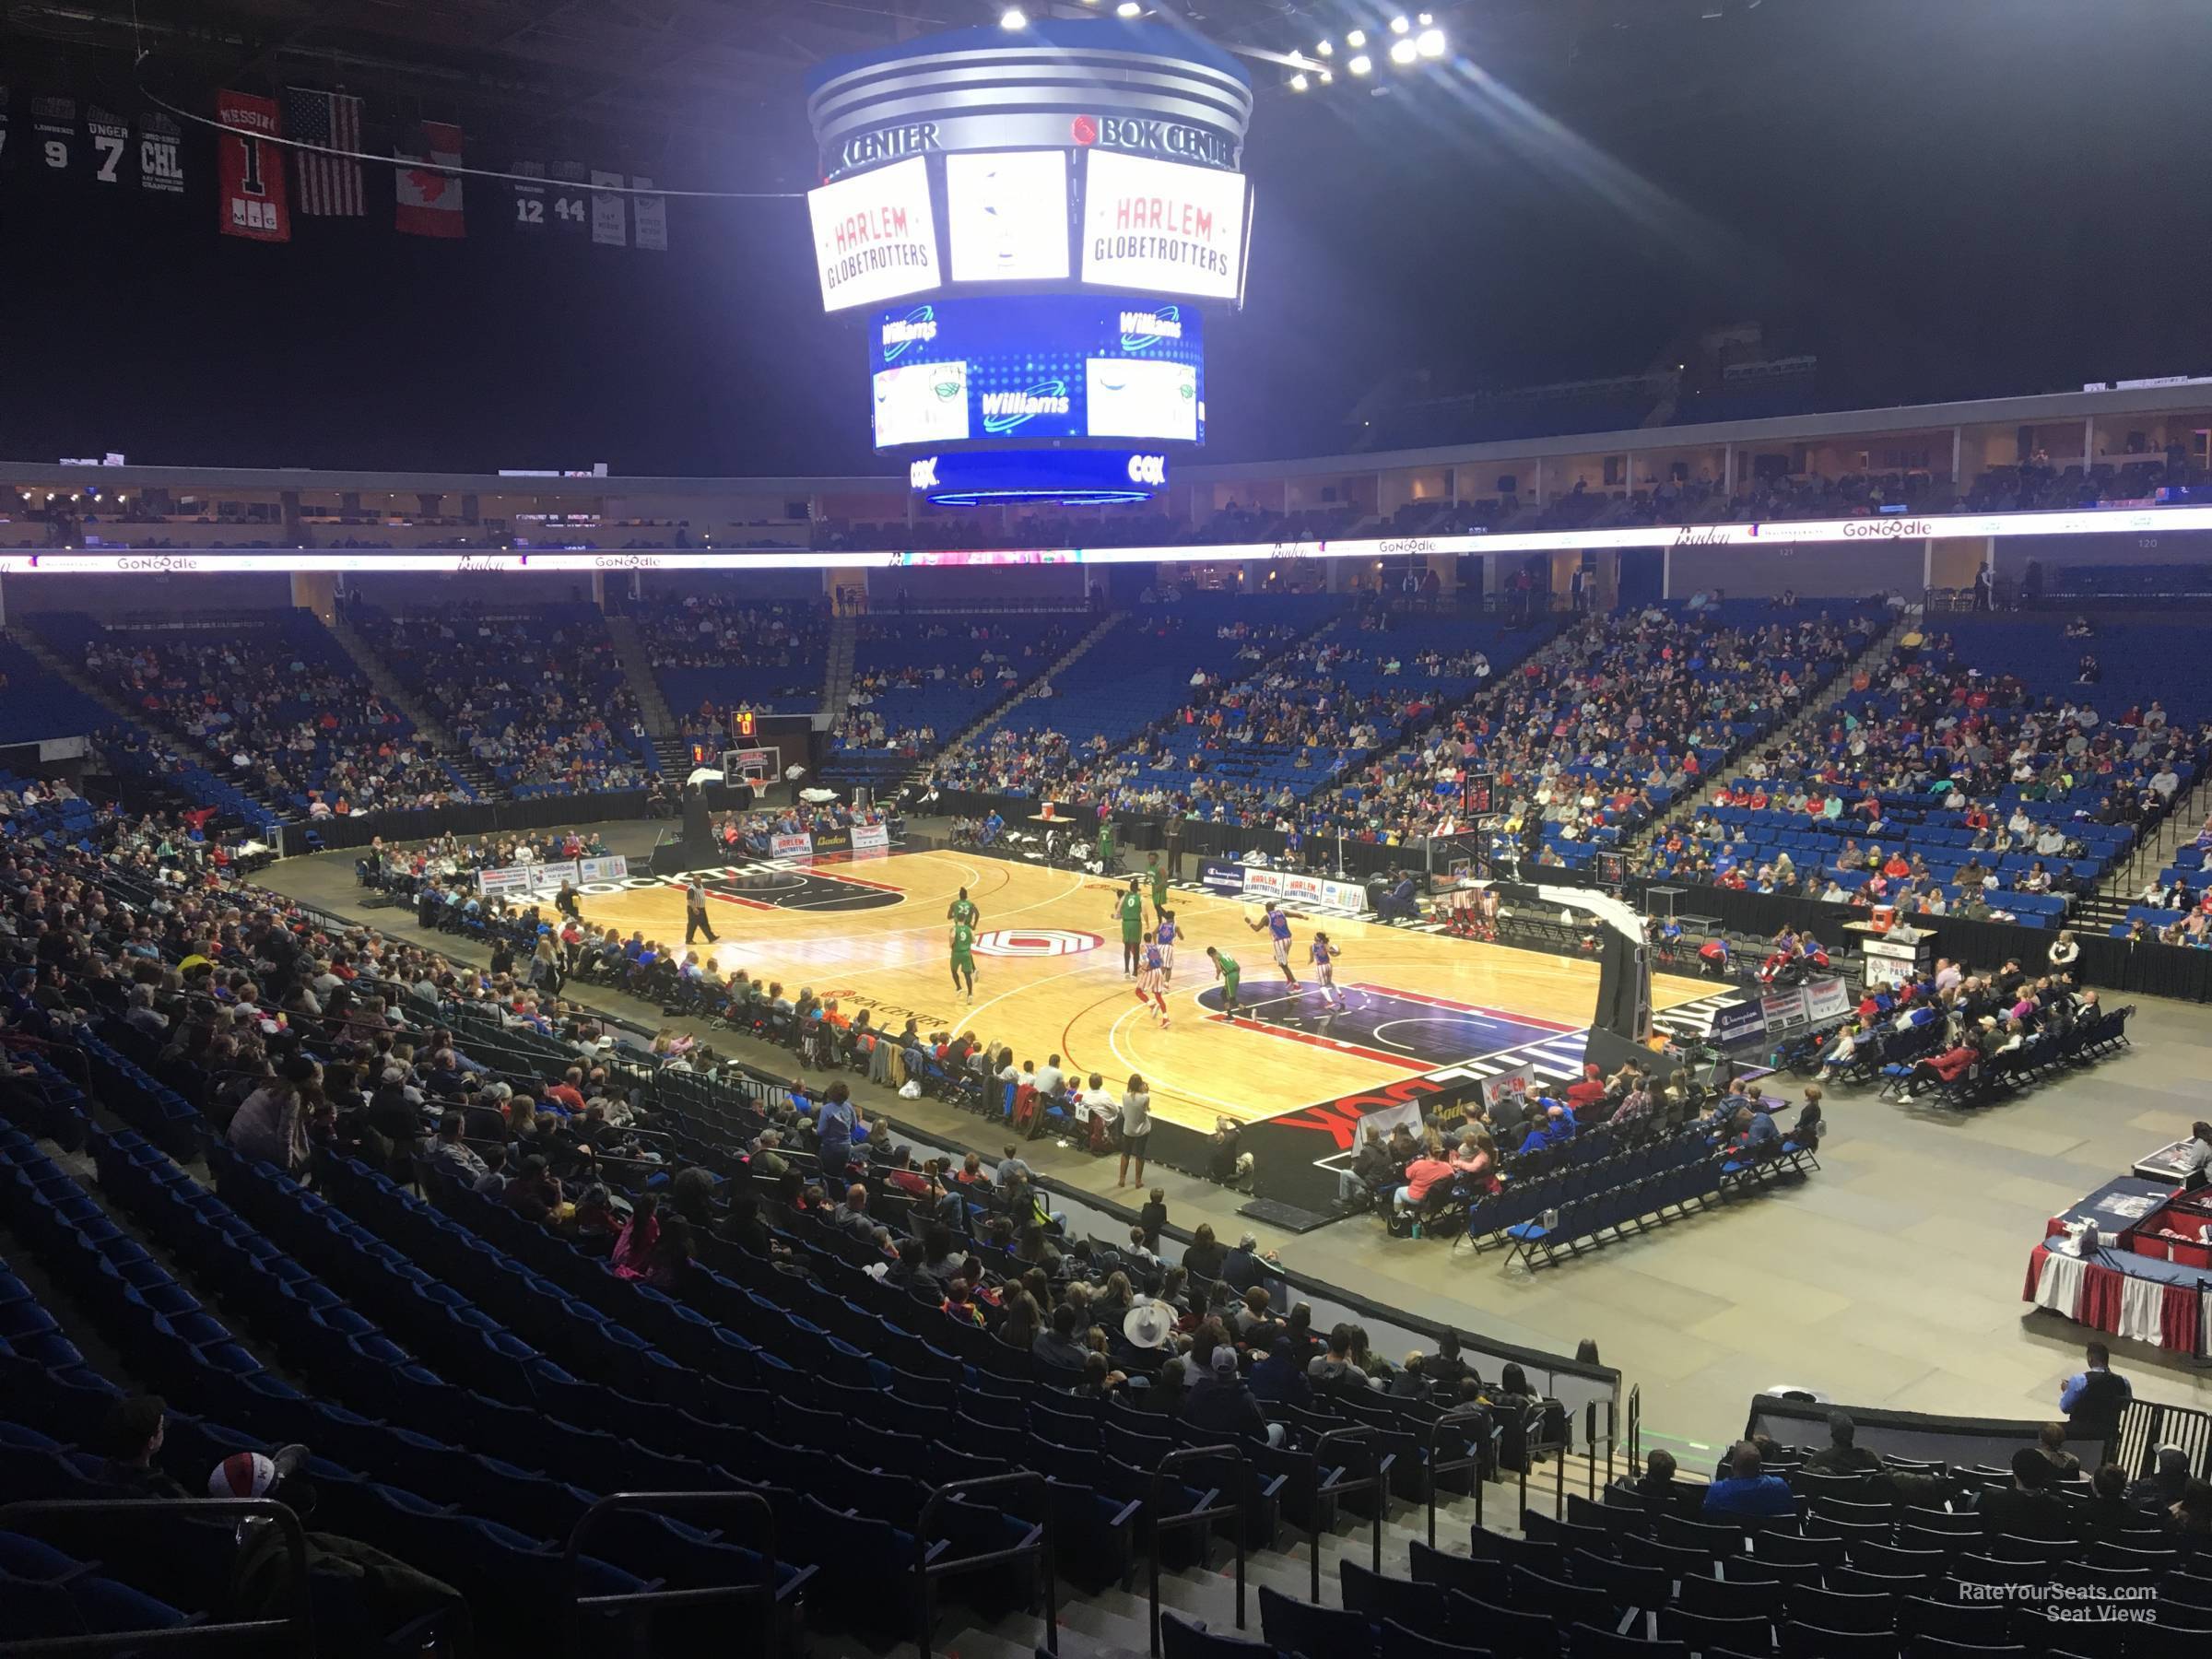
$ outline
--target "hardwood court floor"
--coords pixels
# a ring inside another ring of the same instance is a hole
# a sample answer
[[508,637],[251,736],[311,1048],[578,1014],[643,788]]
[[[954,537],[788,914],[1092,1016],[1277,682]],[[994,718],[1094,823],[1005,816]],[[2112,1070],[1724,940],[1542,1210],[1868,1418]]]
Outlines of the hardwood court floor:
[[[940,851],[867,857],[709,880],[715,967],[780,981],[794,998],[802,986],[896,1030],[914,1015],[924,1031],[969,1030],[1041,1065],[1056,1053],[1070,1074],[1101,1073],[1116,1091],[1133,1071],[1148,1080],[1156,1112],[1171,1122],[1209,1131],[1217,1115],[1253,1122],[1415,1073],[1579,1030],[1587,1024],[1598,988],[1596,965],[1341,919],[1297,920],[1292,958],[1302,980],[1313,926],[1324,926],[1342,952],[1335,969],[1348,1008],[1333,1016],[1316,993],[1289,995],[1263,934],[1250,930],[1243,903],[1192,891],[1171,894],[1182,936],[1170,989],[1171,1028],[1162,1030],[1123,973],[1116,885],[1091,876]],[[676,945],[683,937],[684,895],[672,886],[583,896],[584,920]],[[956,993],[949,975],[947,907],[963,886],[980,910],[973,1001]],[[1204,947],[1211,944],[1234,956],[1242,968],[1242,1018],[1227,1018]],[[1653,990],[1662,1009],[1711,992],[1700,982],[1663,977]]]

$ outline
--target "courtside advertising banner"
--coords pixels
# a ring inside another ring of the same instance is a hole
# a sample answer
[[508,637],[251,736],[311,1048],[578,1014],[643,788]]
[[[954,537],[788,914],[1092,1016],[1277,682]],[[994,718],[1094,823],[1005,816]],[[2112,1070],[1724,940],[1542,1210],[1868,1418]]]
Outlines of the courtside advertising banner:
[[479,872],[479,888],[482,897],[496,897],[510,893],[558,888],[564,881],[573,885],[579,880],[580,868],[578,861],[510,866]]
[[1818,1023],[1842,1018],[1851,1011],[1852,1003],[1842,980],[1830,978],[1813,982],[1805,987],[1804,994],[1806,1012],[1811,1022]]
[[1767,1029],[1770,1032],[1781,1032],[1807,1021],[1806,994],[1802,989],[1794,988],[1785,991],[1771,992],[1762,996],[1760,1004]]
[[887,824],[855,825],[851,833],[851,845],[855,852],[871,851],[888,851],[889,844],[888,830]]
[[1367,908],[1367,890],[1362,885],[1281,871],[1243,866],[1243,890],[1247,894],[1354,914],[1362,913]]
[[1533,1065],[1524,1064],[1483,1079],[1480,1086],[1482,1101],[1486,1111],[1494,1113],[1502,1102],[1522,1100],[1536,1093]]
[[620,855],[582,858],[578,863],[580,882],[586,883],[623,880],[628,877],[627,859]]
[[1716,1011],[1711,1033],[1714,1042],[1724,1048],[1757,1038],[1764,1033],[1766,1027],[1765,1014],[1758,1002],[1746,1002],[1722,1007]]
[[811,836],[804,833],[796,834],[777,833],[770,836],[769,841],[771,855],[777,857],[804,857],[812,854],[813,844]]
[[1209,859],[1201,863],[1200,884],[1210,890],[1234,895],[1241,894],[1244,891],[1245,866],[1233,861]]
[[926,163],[919,157],[818,188],[807,194],[823,304],[831,312],[938,288],[942,276]]

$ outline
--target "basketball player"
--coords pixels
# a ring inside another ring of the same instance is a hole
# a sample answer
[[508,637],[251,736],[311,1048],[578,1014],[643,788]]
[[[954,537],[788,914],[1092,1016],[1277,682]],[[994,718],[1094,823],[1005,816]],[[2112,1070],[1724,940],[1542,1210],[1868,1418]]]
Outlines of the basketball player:
[[1317,931],[1312,937],[1310,949],[1311,959],[1314,966],[1317,983],[1333,1009],[1342,1011],[1346,1006],[1345,1000],[1334,979],[1334,959],[1342,953],[1331,943],[1325,932]]
[[969,896],[966,887],[960,887],[957,899],[948,906],[947,920],[957,924],[964,924],[972,929],[980,924],[980,912]]
[[1136,995],[1141,1005],[1148,1001],[1156,1008],[1159,1028],[1163,1030],[1171,1029],[1171,1022],[1165,999],[1165,974],[1160,946],[1153,945],[1145,947],[1142,969],[1137,979]]
[[1247,926],[1256,932],[1263,930],[1269,934],[1273,959],[1283,973],[1286,982],[1295,990],[1300,984],[1291,964],[1292,937],[1290,921],[1287,913],[1278,909],[1277,902],[1270,900],[1265,903],[1263,920],[1258,923],[1248,922]]
[[1223,1009],[1226,1014],[1233,1016],[1241,1010],[1238,994],[1241,977],[1241,967],[1232,957],[1214,947],[1208,946],[1206,953],[1213,962],[1218,979],[1223,986]]
[[1166,910],[1169,883],[1167,874],[1159,865],[1158,853],[1149,855],[1147,879],[1150,887],[1152,905],[1156,917],[1163,915]]
[[1175,945],[1179,933],[1172,911],[1163,910],[1159,912],[1159,924],[1156,931],[1155,943],[1162,960],[1164,982],[1171,982],[1175,954]]
[[1124,960],[1124,977],[1134,978],[1138,971],[1144,927],[1144,903],[1137,877],[1131,877],[1125,891],[1116,899],[1114,913],[1121,924]]
[[969,1001],[972,1001],[975,968],[972,953],[974,935],[972,928],[965,922],[956,922],[952,929],[950,944],[950,968],[955,990],[963,990]]

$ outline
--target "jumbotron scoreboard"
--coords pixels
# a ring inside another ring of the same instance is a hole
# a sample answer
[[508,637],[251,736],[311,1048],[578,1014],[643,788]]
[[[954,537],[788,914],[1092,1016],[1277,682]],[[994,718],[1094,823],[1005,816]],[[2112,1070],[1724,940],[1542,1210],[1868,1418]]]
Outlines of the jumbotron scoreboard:
[[809,110],[825,182],[807,197],[822,301],[829,312],[853,313],[865,332],[871,429],[877,450],[906,459],[913,488],[937,503],[1139,501],[1165,488],[1171,455],[1205,441],[1206,315],[1242,304],[1253,203],[1241,163],[1253,94],[1237,61],[1184,29],[1102,18],[1038,21],[1019,30],[968,29],[821,65],[809,83]]

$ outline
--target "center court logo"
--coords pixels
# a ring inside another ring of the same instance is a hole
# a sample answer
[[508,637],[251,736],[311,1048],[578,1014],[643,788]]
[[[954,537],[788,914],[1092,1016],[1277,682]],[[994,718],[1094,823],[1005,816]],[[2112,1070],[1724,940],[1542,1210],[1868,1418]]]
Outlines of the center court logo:
[[977,954],[1005,958],[1053,958],[1084,953],[1100,947],[1104,942],[1100,934],[1046,928],[1041,929],[996,930],[977,936],[974,947]]

